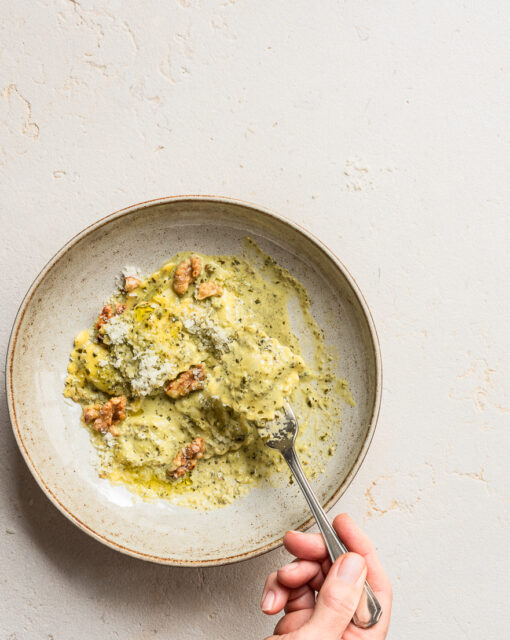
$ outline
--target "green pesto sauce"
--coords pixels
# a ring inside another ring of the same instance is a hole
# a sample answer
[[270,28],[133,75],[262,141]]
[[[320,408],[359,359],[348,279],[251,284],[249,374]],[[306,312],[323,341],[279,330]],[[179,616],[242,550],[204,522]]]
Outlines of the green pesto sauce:
[[[309,478],[323,471],[338,435],[329,429],[333,423],[338,431],[341,403],[355,404],[346,381],[334,376],[324,346],[323,336],[309,310],[309,297],[304,287],[250,239],[245,239],[243,255],[200,256],[205,269],[184,295],[178,296],[172,289],[175,266],[192,254],[181,252],[145,280],[131,293],[118,292],[107,302],[126,304],[126,310],[100,328],[101,342],[94,327],[77,335],[70,360],[64,394],[84,407],[120,394],[128,397],[127,418],[118,424],[119,436],[103,436],[87,426],[99,455],[100,476],[122,484],[145,499],[162,498],[189,508],[208,509],[228,504],[260,483],[290,483],[290,475],[279,453],[265,446],[260,433],[286,400],[291,403],[301,424],[296,448]],[[163,392],[164,384],[197,363],[203,363],[208,373],[204,388],[175,401]],[[206,451],[194,470],[179,480],[168,479],[166,473],[179,449],[199,435],[204,439]],[[222,288],[222,295],[199,301],[195,295],[199,283],[213,279]],[[293,329],[288,308],[298,309],[300,328],[304,328],[307,357]]]

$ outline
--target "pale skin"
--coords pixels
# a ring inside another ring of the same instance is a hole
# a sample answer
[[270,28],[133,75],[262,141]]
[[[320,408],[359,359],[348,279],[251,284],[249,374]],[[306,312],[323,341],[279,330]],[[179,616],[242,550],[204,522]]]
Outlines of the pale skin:
[[[389,579],[384,571],[373,544],[368,537],[347,514],[341,514],[334,519],[333,526],[350,552],[342,556],[332,565],[321,535],[288,531],[284,538],[285,548],[296,557],[294,561],[267,576],[260,607],[266,614],[274,615],[284,610],[285,614],[275,627],[274,634],[265,640],[385,640],[391,617],[392,591]],[[365,579],[369,582],[382,607],[383,613],[378,623],[370,629],[364,630],[353,625],[351,621],[362,591]]]

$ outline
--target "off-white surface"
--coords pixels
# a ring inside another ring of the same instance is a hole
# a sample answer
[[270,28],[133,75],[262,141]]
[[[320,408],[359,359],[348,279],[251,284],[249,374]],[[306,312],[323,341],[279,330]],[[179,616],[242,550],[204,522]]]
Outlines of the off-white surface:
[[[203,1],[127,2],[4,0],[0,5],[0,139],[2,240],[2,356],[19,301],[42,265],[67,239],[96,218],[136,201],[178,193],[217,193],[259,202],[301,222],[326,241],[352,271],[370,303],[380,333],[385,369],[383,408],[373,446],[358,477],[333,512],[349,511],[374,538],[396,589],[391,638],[507,638],[509,489],[507,484],[510,401],[503,388],[509,377],[508,297],[509,111],[509,11],[506,3],[416,2]],[[18,454],[2,398],[0,489],[0,638],[12,640],[262,639],[274,624],[257,610],[264,576],[287,558],[282,551],[232,567],[202,570],[174,569],[142,563],[101,546],[71,525],[42,495]]]

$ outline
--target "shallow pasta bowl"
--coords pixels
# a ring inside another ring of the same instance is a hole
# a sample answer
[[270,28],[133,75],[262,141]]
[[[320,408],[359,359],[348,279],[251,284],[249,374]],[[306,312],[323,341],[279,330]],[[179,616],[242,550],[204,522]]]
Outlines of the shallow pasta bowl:
[[115,277],[126,264],[133,264],[150,273],[181,249],[210,254],[240,253],[242,240],[248,235],[306,286],[311,298],[311,310],[332,349],[338,353],[338,373],[349,380],[357,406],[345,408],[337,449],[324,472],[312,482],[314,490],[326,509],[345,492],[364,459],[376,426],[381,394],[381,367],[379,346],[371,315],[358,287],[338,258],[306,230],[260,207],[231,199],[200,196],[184,196],[157,200],[129,207],[96,222],[69,241],[48,263],[28,291],[15,320],[7,357],[7,394],[13,430],[24,459],[42,489],[59,510],[76,525],[101,542],[129,555],[164,564],[197,566],[226,564],[252,557],[279,546],[287,529],[303,529],[311,524],[308,509],[296,486],[258,487],[229,506],[209,511],[188,510],[163,500],[143,501],[123,487],[98,477],[88,431],[79,425],[80,407],[62,397],[69,354],[74,336],[84,327],[91,325],[97,312],[113,290]]

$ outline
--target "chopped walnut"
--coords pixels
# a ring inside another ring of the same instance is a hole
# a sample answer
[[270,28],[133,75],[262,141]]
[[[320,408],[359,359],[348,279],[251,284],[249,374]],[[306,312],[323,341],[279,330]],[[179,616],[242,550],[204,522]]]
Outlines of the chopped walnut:
[[101,326],[109,321],[113,316],[113,311],[111,305],[105,305],[102,310],[98,317],[96,324],[96,329],[99,330]]
[[83,410],[83,417],[84,421],[88,424],[93,421],[99,417],[99,413],[101,406],[100,404],[96,404],[91,407],[88,407]]
[[190,260],[187,259],[178,264],[176,268],[174,274],[173,284],[173,288],[176,293],[180,295],[184,294],[187,290],[191,281],[192,275],[192,268]]
[[200,437],[196,437],[191,443],[183,447],[174,458],[172,467],[166,470],[167,476],[174,479],[181,477],[195,468],[197,461],[203,457],[205,450],[205,444],[204,439]]
[[125,419],[126,415],[125,411],[127,400],[126,396],[120,396],[111,398],[102,405],[98,404],[92,406],[84,409],[83,414],[84,421],[88,424],[92,422],[95,430],[103,433],[110,432],[114,437],[120,434],[116,424]]
[[190,283],[195,281],[202,272],[202,263],[199,256],[191,256],[191,259],[186,259],[177,265],[174,274],[173,285],[174,291],[180,295],[184,294],[188,289]]
[[190,263],[191,261],[191,277],[192,281],[195,281],[200,275],[202,271],[202,262],[200,257],[198,256],[191,256]]
[[124,289],[126,292],[130,292],[140,286],[141,282],[139,279],[134,276],[125,276],[124,279]]
[[174,399],[185,396],[196,390],[203,388],[206,375],[205,369],[203,363],[192,367],[188,370],[179,374],[173,381],[169,382],[165,389],[167,395]]
[[126,415],[125,409],[126,409],[127,400],[126,396],[120,396],[116,397],[112,397],[108,402],[112,403],[113,409],[113,422],[117,422],[121,421],[125,419]]
[[209,297],[216,296],[221,296],[223,292],[222,288],[215,282],[211,281],[207,281],[199,284],[197,291],[196,297],[199,301]]
[[[115,308],[113,311],[112,305],[109,304],[104,306],[99,316],[95,326],[97,331],[113,317],[122,314],[126,309],[126,305],[119,303],[115,303]],[[102,337],[99,333],[98,340],[102,342]]]

